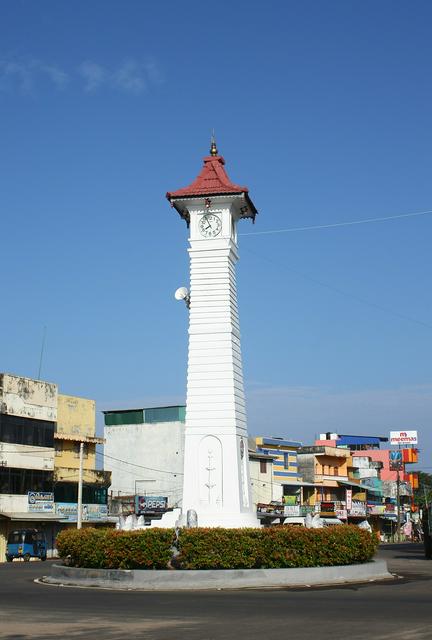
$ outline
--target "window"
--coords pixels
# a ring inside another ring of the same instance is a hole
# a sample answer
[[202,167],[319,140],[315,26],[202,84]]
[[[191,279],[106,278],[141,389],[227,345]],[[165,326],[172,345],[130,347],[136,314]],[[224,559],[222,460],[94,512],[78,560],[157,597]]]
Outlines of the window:
[[53,471],[44,471],[28,469],[22,469],[10,467],[0,467],[0,493],[24,495],[30,491],[52,491],[53,475]]
[[336,465],[336,467],[334,467],[334,475],[337,476],[339,475],[339,469]]
[[63,451],[63,442],[61,441],[55,441],[54,444],[55,455],[57,456],[61,456]]
[[289,467],[289,458],[288,453],[284,453],[283,455],[284,459],[284,468],[286,471]]
[[[79,443],[74,443],[74,456],[75,458],[79,458],[80,456],[80,443],[78,442]],[[83,447],[83,458],[86,459],[88,458],[88,447],[84,442]]]
[[25,418],[4,414],[0,414],[0,441],[9,443],[30,445],[30,446],[53,447],[54,439],[55,422]]
[[260,460],[260,473],[264,473],[263,474],[267,473],[267,461],[265,460]]
[[[54,496],[55,502],[77,503],[78,495],[78,483],[74,482],[57,482],[54,487]],[[96,484],[84,484],[83,487],[82,502],[85,504],[107,504],[107,488]]]

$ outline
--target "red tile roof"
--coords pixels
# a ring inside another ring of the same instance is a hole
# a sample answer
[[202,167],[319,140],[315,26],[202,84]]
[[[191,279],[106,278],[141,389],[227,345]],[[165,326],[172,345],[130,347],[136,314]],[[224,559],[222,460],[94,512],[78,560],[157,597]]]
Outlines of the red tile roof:
[[198,177],[188,186],[172,192],[167,192],[167,198],[170,200],[174,198],[193,197],[216,195],[222,195],[248,193],[248,188],[243,186],[239,186],[231,182],[224,168],[225,161],[223,157],[217,155],[215,156],[210,155],[204,158],[204,165]]

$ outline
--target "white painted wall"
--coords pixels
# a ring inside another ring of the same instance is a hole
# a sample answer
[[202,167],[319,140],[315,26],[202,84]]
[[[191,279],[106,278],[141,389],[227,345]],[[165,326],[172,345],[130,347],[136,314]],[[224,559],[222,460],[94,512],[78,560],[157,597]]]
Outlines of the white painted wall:
[[13,467],[25,469],[53,470],[54,466],[54,448],[37,447],[12,443],[0,442],[0,465],[3,461],[9,467]]
[[[112,483],[109,490],[114,495],[132,495],[136,493],[140,495],[147,495],[168,496],[168,506],[176,506],[181,500],[182,495],[184,452],[184,423],[178,422],[105,426],[104,435],[106,440],[104,450],[104,469],[112,472]],[[128,461],[128,465],[119,461]]]
[[28,511],[28,495],[23,495],[0,494],[0,512],[7,513],[23,513]]
[[271,462],[267,461],[266,472],[262,473],[260,470],[260,461],[258,460],[250,459],[249,463],[250,469],[250,478],[252,494],[252,501],[255,507],[259,503],[263,503],[268,504],[274,499],[273,494],[273,481],[272,466]]
[[57,421],[57,400],[58,390],[56,384],[8,374],[0,374],[0,400],[1,412],[7,414],[29,418],[53,421]]

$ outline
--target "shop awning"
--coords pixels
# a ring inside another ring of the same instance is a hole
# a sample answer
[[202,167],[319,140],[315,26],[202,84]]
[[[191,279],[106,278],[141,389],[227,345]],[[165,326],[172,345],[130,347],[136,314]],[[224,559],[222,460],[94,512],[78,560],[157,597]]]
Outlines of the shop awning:
[[363,490],[382,495],[383,494],[382,490],[374,488],[364,484],[347,481],[338,480],[338,483],[342,485],[347,486],[354,487]]
[[52,513],[24,512],[1,512],[0,515],[13,521],[43,522],[64,522],[68,519],[59,514]]

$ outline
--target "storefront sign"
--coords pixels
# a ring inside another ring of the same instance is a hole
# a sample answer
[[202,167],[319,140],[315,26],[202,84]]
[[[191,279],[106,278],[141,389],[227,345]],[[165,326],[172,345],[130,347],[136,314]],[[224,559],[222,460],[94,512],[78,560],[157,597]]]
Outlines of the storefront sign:
[[346,520],[347,518],[347,509],[336,509],[335,512],[335,516],[341,520]]
[[167,510],[168,498],[159,496],[135,496],[135,510],[137,515],[146,514],[144,513],[164,512]]
[[[96,522],[105,519],[108,514],[108,509],[107,505],[87,504],[82,504],[82,522]],[[77,503],[56,503],[56,513],[64,518],[66,518],[68,522],[77,522],[78,507]]]
[[395,445],[418,444],[418,440],[417,431],[390,431],[390,444]]
[[385,505],[368,505],[369,514],[372,515],[382,515],[385,511]]
[[300,505],[285,505],[284,510],[284,516],[292,517],[294,516],[295,517],[300,516]]
[[322,501],[320,504],[320,514],[323,516],[334,516],[335,514],[335,503],[332,501]]
[[352,506],[350,510],[349,511],[349,515],[352,516],[366,516],[366,503],[365,503],[361,501],[354,500],[353,502],[352,500]]
[[33,512],[54,513],[54,494],[51,492],[28,492],[28,511]]
[[347,510],[350,510],[352,507],[352,489],[346,489],[346,504]]

